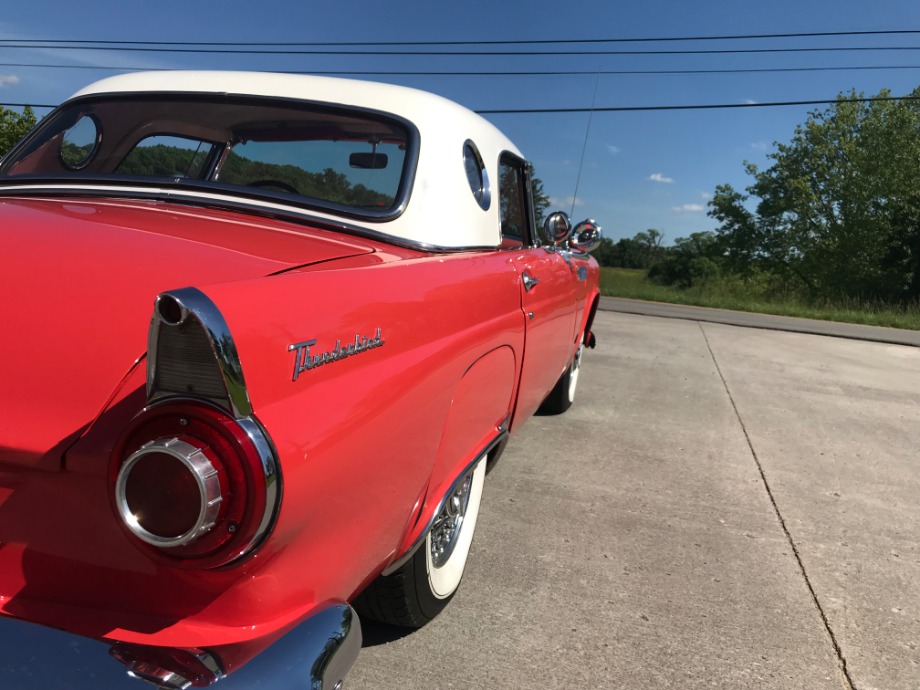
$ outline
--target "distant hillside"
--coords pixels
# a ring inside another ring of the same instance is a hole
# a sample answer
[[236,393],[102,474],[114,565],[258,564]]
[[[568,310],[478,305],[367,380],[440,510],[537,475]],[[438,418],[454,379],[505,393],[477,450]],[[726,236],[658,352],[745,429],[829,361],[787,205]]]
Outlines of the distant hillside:
[[[389,208],[394,202],[394,196],[379,193],[360,184],[352,185],[345,175],[330,168],[315,173],[306,171],[294,165],[284,165],[253,161],[231,152],[221,167],[219,183],[248,186],[259,182],[258,187],[268,190],[289,192],[293,188],[299,195],[351,206],[374,208]],[[196,177],[205,161],[205,155],[193,150],[161,145],[135,148],[119,166],[118,173],[128,175],[163,177]]]

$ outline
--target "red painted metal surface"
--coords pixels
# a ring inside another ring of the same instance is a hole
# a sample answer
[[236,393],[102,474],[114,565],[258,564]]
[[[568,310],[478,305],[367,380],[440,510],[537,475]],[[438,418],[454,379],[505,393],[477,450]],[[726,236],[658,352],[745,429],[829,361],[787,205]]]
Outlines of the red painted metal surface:
[[[280,631],[326,601],[350,599],[411,544],[432,514],[443,491],[511,414],[516,426],[535,409],[570,361],[597,290],[597,263],[539,249],[431,255],[284,222],[255,219],[235,213],[147,202],[6,199],[0,200],[0,275],[18,291],[3,304],[4,335],[0,341],[0,543],[0,611],[91,636],[178,647],[231,644]],[[249,558],[218,570],[175,568],[136,547],[118,524],[111,505],[109,472],[116,439],[146,404],[144,355],[153,300],[160,291],[196,285],[218,306],[235,340],[256,419],[265,427],[279,455],[284,491],[277,522],[267,541]],[[311,340],[314,355],[380,332],[381,346],[296,373],[291,345]],[[531,293],[521,287],[525,269],[541,280]],[[587,280],[577,280],[577,267],[587,267]]]
[[368,244],[329,233],[305,234],[303,226],[263,221],[229,213],[199,209],[195,214],[182,207],[142,202],[67,201],[2,199],[0,205],[0,273],[7,288],[2,313],[4,336],[0,341],[0,378],[4,389],[0,401],[0,462],[50,470],[60,467],[61,451],[74,441],[99,412],[133,363],[145,353],[150,312],[156,295],[167,289],[260,276],[308,263],[374,251]]

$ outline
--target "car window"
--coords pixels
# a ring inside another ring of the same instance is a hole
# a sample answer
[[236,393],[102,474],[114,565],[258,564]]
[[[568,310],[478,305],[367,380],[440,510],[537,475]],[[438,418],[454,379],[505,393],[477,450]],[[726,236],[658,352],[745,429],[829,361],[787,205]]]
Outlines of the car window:
[[527,238],[527,196],[525,192],[523,169],[520,162],[507,156],[503,156],[499,164],[500,192],[500,215],[502,242],[502,248],[511,248],[525,245]]
[[290,141],[252,140],[235,143],[219,169],[215,179],[223,183],[258,187],[301,195],[346,205],[367,208],[389,208],[393,203],[396,189],[399,183],[405,152],[396,144],[371,140],[365,141],[343,141],[321,140]]
[[153,135],[145,138],[134,147],[115,169],[117,173],[126,175],[198,178],[203,170],[214,144],[194,139],[164,135]]
[[268,98],[163,94],[103,95],[70,104],[52,114],[0,168],[0,177],[18,175],[94,178],[117,183],[119,177],[132,177],[132,185],[149,178],[159,184],[180,180],[185,184],[219,187],[222,194],[245,188],[247,195],[286,195],[288,203],[327,207],[361,216],[384,217],[397,210],[408,194],[418,148],[418,133],[412,126],[391,116],[350,108]]

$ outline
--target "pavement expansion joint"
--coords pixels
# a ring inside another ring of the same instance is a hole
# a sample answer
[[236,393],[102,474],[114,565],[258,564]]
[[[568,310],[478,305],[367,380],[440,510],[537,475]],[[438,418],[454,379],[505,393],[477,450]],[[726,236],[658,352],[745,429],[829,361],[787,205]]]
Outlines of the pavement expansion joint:
[[793,554],[815,607],[834,650],[843,678],[845,690],[858,690],[848,670],[847,663],[837,639],[810,579],[801,556],[778,505],[751,438],[730,389],[712,348],[702,322],[697,322],[717,372],[718,373],[743,433],[751,454],[772,507]]

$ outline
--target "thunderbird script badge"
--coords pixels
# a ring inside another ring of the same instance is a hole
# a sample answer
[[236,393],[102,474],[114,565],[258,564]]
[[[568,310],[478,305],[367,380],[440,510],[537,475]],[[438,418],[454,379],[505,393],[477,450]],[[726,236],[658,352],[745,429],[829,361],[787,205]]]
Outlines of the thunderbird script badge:
[[310,348],[316,345],[316,340],[309,340],[289,345],[288,350],[295,352],[292,381],[296,381],[299,375],[305,371],[311,370],[328,363],[336,361],[382,346],[386,343],[381,336],[381,329],[377,327],[375,337],[356,335],[353,342],[343,346],[341,340],[337,340],[334,348],[329,351],[313,354]]

